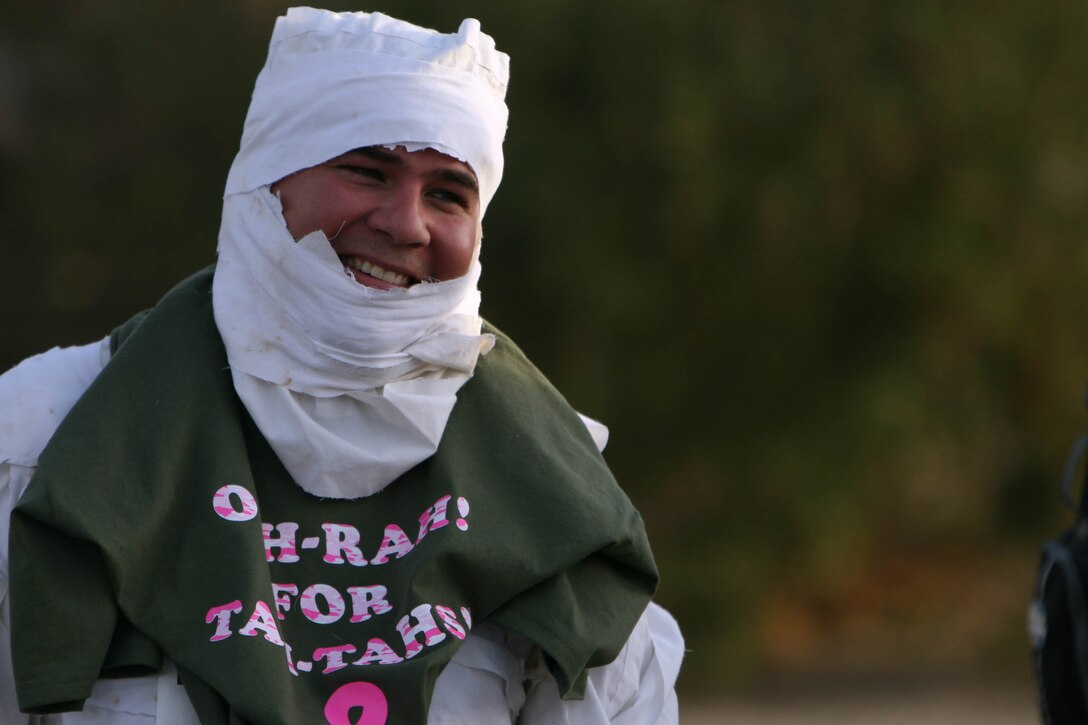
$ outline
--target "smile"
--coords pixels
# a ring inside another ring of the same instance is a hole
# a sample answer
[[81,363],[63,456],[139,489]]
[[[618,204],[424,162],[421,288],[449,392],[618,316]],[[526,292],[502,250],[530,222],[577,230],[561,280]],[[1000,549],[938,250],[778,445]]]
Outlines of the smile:
[[355,270],[372,277],[396,286],[404,287],[414,282],[411,278],[405,275],[390,271],[370,262],[354,256],[342,256],[340,257],[346,268]]

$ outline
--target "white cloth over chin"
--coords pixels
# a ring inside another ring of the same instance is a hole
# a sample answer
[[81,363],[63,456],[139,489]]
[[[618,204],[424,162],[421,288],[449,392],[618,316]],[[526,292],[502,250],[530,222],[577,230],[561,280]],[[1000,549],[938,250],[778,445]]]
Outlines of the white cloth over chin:
[[295,243],[284,225],[279,201],[265,186],[253,192],[229,196],[225,199],[218,262],[213,283],[213,313],[225,346],[237,395],[291,476],[307,493],[326,498],[349,499],[372,495],[435,452],[461,386],[470,378],[478,357],[493,348],[494,336],[482,334],[477,283],[481,269],[475,256],[467,275],[453,280],[415,285],[406,289],[378,290],[361,285],[348,276],[325,235],[316,231]]

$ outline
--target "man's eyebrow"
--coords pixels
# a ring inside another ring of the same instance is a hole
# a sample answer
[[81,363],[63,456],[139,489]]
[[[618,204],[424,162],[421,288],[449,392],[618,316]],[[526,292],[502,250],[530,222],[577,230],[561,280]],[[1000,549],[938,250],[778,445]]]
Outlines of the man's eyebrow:
[[[477,195],[479,194],[479,187],[476,177],[471,173],[452,168],[439,170],[438,176],[449,182],[463,187]],[[405,163],[401,157],[387,149],[375,146],[355,148],[350,153],[362,155],[372,159],[399,167],[403,167]]]
[[439,172],[439,176],[449,182],[463,187],[477,195],[479,194],[479,189],[477,181],[474,175],[454,169],[444,169]]

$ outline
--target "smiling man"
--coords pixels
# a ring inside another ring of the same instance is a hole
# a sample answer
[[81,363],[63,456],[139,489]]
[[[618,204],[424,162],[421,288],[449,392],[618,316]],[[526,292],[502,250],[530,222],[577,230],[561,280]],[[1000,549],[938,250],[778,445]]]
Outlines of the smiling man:
[[683,645],[674,621],[650,600],[658,580],[642,522],[600,457],[604,428],[576,413],[511,342],[479,317],[482,220],[501,178],[508,60],[472,19],[448,36],[382,15],[295,8],[278,21],[226,186],[216,265],[182,282],[158,304],[93,345],[51,350],[0,376],[0,500],[15,507],[0,547],[0,722],[30,722],[15,706],[47,723],[515,723],[676,723],[675,683]]

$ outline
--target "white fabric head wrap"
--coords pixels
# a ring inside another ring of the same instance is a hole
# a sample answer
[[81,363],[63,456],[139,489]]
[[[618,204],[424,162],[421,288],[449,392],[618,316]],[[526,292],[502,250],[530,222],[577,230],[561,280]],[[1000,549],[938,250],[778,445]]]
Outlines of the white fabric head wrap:
[[356,498],[377,492],[435,451],[460,387],[470,378],[478,356],[492,349],[493,337],[481,334],[478,242],[468,274],[459,279],[380,291],[360,285],[347,275],[323,232],[314,232],[295,242],[285,226],[279,201],[268,189],[275,181],[356,148],[376,145],[433,148],[467,163],[478,176],[482,214],[500,182],[507,111],[504,102],[509,60],[472,18],[463,22],[457,34],[445,35],[376,13],[337,13],[309,8],[293,8],[277,21],[266,64],[258,78],[240,146],[227,180],[213,297],[214,318],[225,344],[236,391],[266,439],[297,482],[311,494],[335,498]]
[[245,124],[241,147],[227,178],[226,195],[248,192],[358,147],[395,144],[434,148],[467,163],[479,177],[481,206],[485,210],[500,182],[503,169],[502,144],[509,116],[504,100],[509,73],[509,56],[496,50],[493,39],[481,32],[478,20],[465,19],[456,34],[443,34],[377,13],[339,13],[302,7],[291,9],[276,21],[266,65],[259,74]]

